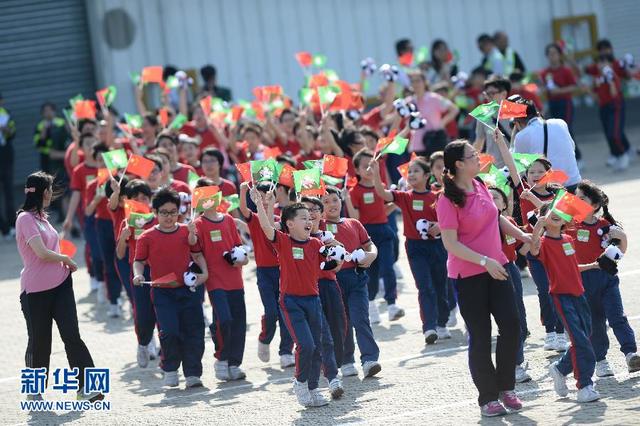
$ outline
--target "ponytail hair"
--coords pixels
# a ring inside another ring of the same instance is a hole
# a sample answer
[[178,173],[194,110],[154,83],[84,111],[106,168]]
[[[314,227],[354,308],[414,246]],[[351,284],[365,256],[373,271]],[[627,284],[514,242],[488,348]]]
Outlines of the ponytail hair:
[[38,171],[28,176],[26,180],[24,189],[25,195],[25,200],[23,204],[17,212],[17,214],[24,212],[29,212],[34,213],[40,216],[46,216],[46,214],[43,203],[44,203],[44,192],[47,190],[52,190],[54,179],[54,177],[42,171]]
[[602,217],[613,225],[620,225],[614,218],[609,211],[608,205],[609,203],[609,198],[597,185],[590,181],[585,179],[580,182],[577,186],[577,189],[581,191],[584,196],[590,200],[592,204],[599,206],[595,209],[596,214],[599,210],[602,210]]
[[456,173],[456,161],[464,161],[464,149],[469,143],[465,140],[460,139],[452,142],[447,145],[444,150],[444,165],[445,167],[443,175],[444,192],[444,196],[449,199],[452,203],[458,207],[464,207],[466,195],[463,189],[457,186],[454,180]]

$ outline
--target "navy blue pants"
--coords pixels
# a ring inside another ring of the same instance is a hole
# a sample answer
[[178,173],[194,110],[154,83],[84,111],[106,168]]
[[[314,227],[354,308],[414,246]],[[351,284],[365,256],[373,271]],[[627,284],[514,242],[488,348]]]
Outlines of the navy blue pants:
[[570,339],[571,345],[558,362],[558,369],[563,375],[567,375],[573,371],[577,388],[580,389],[586,386],[593,384],[592,379],[595,368],[595,354],[590,340],[591,330],[591,317],[589,305],[584,295],[578,297],[570,295],[556,295],[552,295],[556,308]]
[[111,220],[101,219],[95,219],[98,243],[100,246],[102,259],[106,274],[106,281],[108,298],[111,304],[116,304],[122,290],[122,285],[116,270],[115,255],[115,240],[113,232],[113,225]]
[[279,324],[280,338],[279,355],[292,354],[293,346],[293,341],[285,324],[281,309],[278,302],[280,297],[279,286],[280,273],[279,267],[257,267],[257,284],[264,310],[261,323],[261,331],[259,337],[260,342],[269,345],[274,338],[278,322]]
[[634,332],[629,323],[625,314],[619,289],[619,276],[613,276],[599,269],[592,269],[581,273],[585,290],[585,296],[590,306],[592,330],[591,339],[596,361],[605,360],[609,347],[609,340],[607,334],[607,321],[620,345],[620,349],[623,354],[633,353],[637,352],[637,347]]
[[322,317],[322,322],[321,343],[322,347],[321,352],[321,358],[323,374],[328,381],[330,381],[337,377],[338,371],[338,366],[336,362],[336,358],[334,352],[334,341],[332,337],[330,327],[325,314],[323,312]]
[[130,278],[131,272],[131,266],[128,261],[129,257],[129,251],[127,247],[124,255],[122,259],[115,258],[116,268],[117,273],[123,288],[124,288],[128,298],[133,304],[132,285]]
[[91,264],[91,268],[90,275],[100,282],[105,282],[105,270],[103,262],[101,246],[99,244],[96,224],[96,220],[94,215],[89,216],[85,216],[84,225],[84,232],[85,240],[89,248]]
[[[574,106],[572,99],[557,99],[555,100],[548,100],[549,114],[548,114],[550,118],[558,118],[564,120],[567,124],[570,133],[573,137]],[[581,159],[582,155],[576,143],[575,150],[575,155],[577,160]]]
[[332,280],[324,279],[319,279],[319,294],[324,314],[333,342],[335,361],[338,367],[342,366],[344,357],[344,341],[346,336],[347,322],[346,314],[341,292],[337,282]]
[[441,239],[429,240],[417,240],[407,239],[405,245],[410,266],[418,292],[418,298],[422,323],[422,331],[435,330],[436,326],[445,327],[449,316],[449,308],[447,274],[446,264],[447,254]]
[[319,296],[297,296],[284,294],[281,299],[280,304],[288,329],[296,345],[295,355],[296,359],[296,366],[295,377],[297,381],[303,383],[308,382],[308,388],[312,390],[317,388],[319,379],[322,360],[321,355],[321,341],[323,314]]
[[527,258],[532,278],[537,288],[540,310],[540,316],[541,324],[545,327],[546,333],[564,333],[564,328],[557,314],[551,297],[549,294],[549,283],[545,268],[541,262],[535,257],[528,253]]
[[514,287],[515,295],[515,300],[518,311],[520,323],[520,344],[516,360],[516,364],[522,364],[524,361],[524,343],[526,339],[527,332],[526,311],[523,299],[523,287],[519,269],[515,263],[509,262],[506,266],[507,271]]
[[610,150],[611,155],[616,156],[621,156],[629,150],[629,142],[624,131],[625,123],[625,103],[623,99],[610,102],[600,107],[600,117],[603,128]]
[[376,343],[370,323],[368,309],[368,290],[367,286],[368,278],[367,274],[364,270],[357,274],[355,267],[338,271],[337,278],[342,295],[343,303],[347,317],[347,333],[344,342],[343,364],[354,363],[354,353],[355,349],[354,338],[354,329],[358,346],[361,356],[361,363],[368,361],[377,361],[379,357],[379,349]]
[[227,290],[217,289],[208,292],[213,314],[213,321],[210,327],[211,334],[215,349],[215,357],[221,361],[228,361],[229,366],[237,366],[241,365],[244,353],[246,333],[247,326],[246,321],[246,307],[244,297],[244,290]]
[[394,253],[393,258],[395,264],[399,258],[400,242],[398,234],[398,230],[397,217],[400,211],[396,210],[393,210],[388,216],[388,223],[393,233],[393,249]]
[[161,366],[163,371],[168,372],[177,371],[181,364],[185,378],[192,376],[198,377],[202,376],[202,359],[204,352],[204,321],[201,303],[204,291],[203,286],[197,286],[195,292],[190,291],[187,286],[176,288],[151,288],[151,295],[158,323],[161,348]]
[[[149,344],[153,336],[153,331],[156,326],[156,315],[151,296],[151,287],[146,284],[141,286],[133,286],[133,297],[134,327],[139,345],[144,346]],[[144,274],[145,280],[150,281],[150,272],[148,267],[145,267]]]
[[375,300],[378,289],[379,277],[383,278],[385,291],[384,298],[389,305],[395,304],[397,296],[397,285],[395,273],[393,269],[394,259],[394,248],[393,250],[394,238],[393,232],[388,224],[370,224],[364,225],[372,241],[376,246],[378,250],[378,255],[376,259],[369,267],[369,281],[368,288],[370,301]]

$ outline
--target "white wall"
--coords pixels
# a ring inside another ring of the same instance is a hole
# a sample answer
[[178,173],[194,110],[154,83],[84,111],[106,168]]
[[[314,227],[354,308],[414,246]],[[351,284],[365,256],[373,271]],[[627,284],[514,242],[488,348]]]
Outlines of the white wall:
[[[451,48],[459,50],[461,70],[471,70],[481,59],[474,40],[481,33],[503,29],[509,34],[512,46],[520,53],[529,69],[540,69],[544,64],[543,48],[552,39],[551,18],[593,13],[598,16],[600,35],[606,34],[606,23],[603,17],[603,0],[421,0],[107,0],[88,0],[87,4],[98,85],[116,84],[119,91],[116,106],[122,110],[133,110],[134,104],[128,73],[148,65],[172,64],[186,68],[198,68],[207,62],[217,65],[219,83],[232,89],[235,98],[251,99],[251,90],[255,85],[282,84],[288,94],[294,97],[304,78],[293,56],[299,50],[327,54],[328,66],[336,70],[344,80],[356,81],[359,73],[359,61],[370,55],[380,64],[394,60],[394,41],[403,37],[411,38],[415,46],[428,45],[436,37],[445,39]],[[113,8],[124,8],[135,22],[136,32],[132,45],[124,50],[111,50],[102,38],[102,15]],[[625,0],[627,4],[640,4],[639,0]],[[628,24],[635,27],[636,21]]]

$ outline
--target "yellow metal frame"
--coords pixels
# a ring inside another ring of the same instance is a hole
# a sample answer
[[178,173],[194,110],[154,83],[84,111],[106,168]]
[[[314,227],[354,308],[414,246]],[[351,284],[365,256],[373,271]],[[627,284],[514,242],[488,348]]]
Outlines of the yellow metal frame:
[[592,14],[587,15],[583,15],[560,18],[554,18],[552,21],[552,26],[553,40],[560,40],[562,37],[562,30],[564,27],[578,25],[586,22],[588,24],[591,42],[591,48],[574,52],[575,59],[578,60],[590,56],[594,57],[597,53],[596,46],[598,39],[598,31],[596,15]]

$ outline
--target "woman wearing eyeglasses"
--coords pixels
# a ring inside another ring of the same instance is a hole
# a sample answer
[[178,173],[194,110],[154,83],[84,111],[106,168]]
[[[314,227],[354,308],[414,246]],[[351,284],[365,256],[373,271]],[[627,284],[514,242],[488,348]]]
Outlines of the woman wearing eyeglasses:
[[[80,336],[71,274],[77,270],[78,266],[69,256],[61,254],[58,234],[48,220],[47,210],[53,198],[53,177],[43,172],[36,172],[27,177],[24,190],[25,194],[25,201],[18,213],[16,224],[16,236],[18,251],[22,259],[24,267],[21,272],[21,287],[20,302],[27,326],[28,342],[25,358],[26,366],[30,368],[46,368],[48,373],[50,360],[52,339],[52,322],[55,321],[65,346],[65,351],[71,368],[78,368],[77,380],[79,384],[78,398],[94,401],[104,398],[100,393],[84,394],[83,389],[85,368],[94,366],[90,353]],[[32,395],[33,399],[41,399],[41,395]]]

